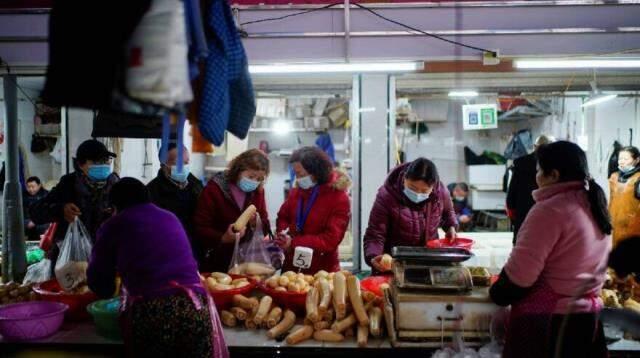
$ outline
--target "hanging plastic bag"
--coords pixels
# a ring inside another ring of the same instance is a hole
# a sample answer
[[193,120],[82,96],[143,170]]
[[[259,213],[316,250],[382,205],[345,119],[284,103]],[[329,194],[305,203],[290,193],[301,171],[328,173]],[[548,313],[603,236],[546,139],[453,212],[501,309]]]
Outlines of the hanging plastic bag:
[[256,214],[256,226],[251,237],[248,241],[238,237],[235,242],[234,251],[229,269],[229,273],[233,274],[253,276],[270,276],[276,271],[272,264],[271,259],[272,255],[269,250],[270,244],[270,240],[264,235],[262,223],[259,214]]
[[63,242],[61,244],[60,251],[55,268],[55,275],[61,287],[66,291],[70,291],[82,284],[86,283],[86,272],[92,249],[91,241],[88,232],[80,220],[76,217],[75,221],[70,224]]
[[47,281],[51,279],[51,261],[48,259],[44,259],[39,262],[29,266],[26,274],[23,280],[23,284],[35,283],[39,283]]
[[189,78],[188,49],[184,7],[181,1],[173,0],[153,0],[149,9],[140,22],[131,37],[128,48],[128,66],[126,74],[126,90],[131,97],[140,100],[171,108],[179,104],[190,102],[194,98]]

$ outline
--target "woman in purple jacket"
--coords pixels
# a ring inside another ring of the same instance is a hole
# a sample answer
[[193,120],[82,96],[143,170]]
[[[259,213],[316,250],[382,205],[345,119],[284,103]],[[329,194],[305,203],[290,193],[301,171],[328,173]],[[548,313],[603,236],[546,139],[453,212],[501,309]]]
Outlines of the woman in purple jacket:
[[455,237],[457,224],[456,217],[450,195],[445,185],[440,181],[435,164],[426,158],[419,158],[412,162],[403,164],[395,168],[389,175],[385,183],[379,190],[372,210],[370,214],[369,223],[364,238],[364,249],[366,262],[378,272],[385,272],[380,263],[381,256],[385,253],[390,253],[393,246],[415,246],[424,247],[427,241],[438,238],[438,228],[441,227],[445,230],[447,237]]
[[110,199],[116,210],[115,215],[100,227],[87,272],[88,286],[101,297],[110,297],[114,295],[116,271],[122,277],[124,295],[121,322],[127,356],[144,356],[167,357],[181,356],[227,358],[228,353],[217,313],[212,300],[201,284],[196,263],[184,228],[175,215],[152,204],[146,186],[134,178],[124,178],[113,186],[110,193]]

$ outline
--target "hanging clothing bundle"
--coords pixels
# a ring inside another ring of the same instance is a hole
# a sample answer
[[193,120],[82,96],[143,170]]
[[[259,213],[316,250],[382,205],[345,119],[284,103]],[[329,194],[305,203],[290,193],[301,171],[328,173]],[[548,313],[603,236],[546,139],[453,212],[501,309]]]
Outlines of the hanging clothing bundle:
[[249,75],[247,58],[231,12],[230,6],[226,0],[211,0],[208,7],[207,22],[209,53],[205,65],[201,103],[200,104],[199,128],[203,136],[217,146],[221,145],[224,140],[225,129],[240,139],[245,139],[256,112],[256,106],[252,83]]

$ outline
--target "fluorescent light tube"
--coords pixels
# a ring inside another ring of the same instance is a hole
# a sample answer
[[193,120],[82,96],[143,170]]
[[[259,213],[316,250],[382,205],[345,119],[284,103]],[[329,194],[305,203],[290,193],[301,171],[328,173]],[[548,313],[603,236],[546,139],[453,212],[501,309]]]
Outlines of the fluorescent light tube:
[[466,98],[476,97],[478,96],[478,92],[474,91],[450,91],[448,94],[449,97]]
[[341,63],[293,64],[259,65],[249,65],[249,71],[253,74],[272,74],[319,73],[348,73],[371,72],[409,72],[422,70],[424,66],[422,62],[379,62],[377,63]]
[[617,95],[615,94],[610,94],[608,95],[600,95],[593,97],[586,102],[582,104],[582,107],[590,107],[613,99],[617,97]]
[[532,59],[530,60],[514,60],[514,67],[521,69],[578,69],[582,68],[586,69],[599,68],[608,68],[612,69],[619,68],[640,68],[640,59],[630,59],[626,60],[622,59],[607,59],[585,60],[569,60],[537,59]]

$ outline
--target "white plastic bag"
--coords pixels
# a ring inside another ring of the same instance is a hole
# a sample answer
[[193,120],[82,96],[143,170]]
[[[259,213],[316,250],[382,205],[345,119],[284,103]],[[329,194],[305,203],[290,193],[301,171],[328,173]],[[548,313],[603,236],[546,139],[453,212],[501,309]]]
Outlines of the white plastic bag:
[[76,217],[75,221],[69,225],[66,235],[60,247],[60,252],[55,267],[55,275],[61,287],[66,291],[70,291],[82,284],[86,283],[86,272],[92,249],[91,241],[88,232],[80,220]]
[[234,251],[229,269],[229,273],[233,274],[253,276],[270,276],[276,271],[272,264],[271,255],[269,251],[269,243],[263,232],[262,224],[259,214],[256,214],[256,225],[251,239],[244,241],[240,238],[236,238]]
[[189,102],[194,98],[189,79],[188,49],[184,9],[182,2],[177,0],[153,0],[149,9],[136,28],[130,39],[128,49],[128,66],[126,74],[126,88],[129,95],[136,99],[172,108],[179,104]]
[[47,281],[51,279],[51,261],[48,259],[44,259],[39,262],[31,265],[28,267],[27,272],[23,280],[23,284],[35,283],[39,283]]

